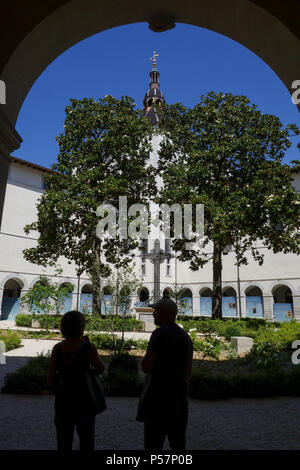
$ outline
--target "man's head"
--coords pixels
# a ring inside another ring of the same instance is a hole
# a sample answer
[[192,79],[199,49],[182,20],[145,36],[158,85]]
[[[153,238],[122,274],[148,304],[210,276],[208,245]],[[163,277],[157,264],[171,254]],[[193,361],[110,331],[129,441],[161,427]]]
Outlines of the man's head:
[[149,307],[154,308],[153,316],[154,318],[154,323],[157,325],[165,325],[169,324],[174,323],[176,318],[177,312],[177,306],[175,302],[168,298],[164,297],[157,302],[153,304],[149,305]]

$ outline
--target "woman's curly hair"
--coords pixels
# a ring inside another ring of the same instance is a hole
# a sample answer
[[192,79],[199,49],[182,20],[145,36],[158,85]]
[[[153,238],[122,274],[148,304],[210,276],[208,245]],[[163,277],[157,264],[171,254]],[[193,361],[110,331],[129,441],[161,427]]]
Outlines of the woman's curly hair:
[[64,314],[61,320],[60,328],[63,338],[79,338],[84,329],[85,325],[85,319],[83,314],[78,311],[74,310],[68,312]]

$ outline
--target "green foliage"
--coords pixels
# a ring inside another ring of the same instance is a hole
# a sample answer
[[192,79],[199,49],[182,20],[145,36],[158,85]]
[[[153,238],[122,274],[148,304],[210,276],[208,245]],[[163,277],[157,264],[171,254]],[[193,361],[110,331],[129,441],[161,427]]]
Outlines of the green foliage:
[[[201,317],[190,319],[182,317],[179,317],[177,322],[181,324],[186,331],[188,331],[192,328],[196,328],[197,331],[203,333],[215,333],[225,338],[230,341],[230,337],[235,335],[240,336],[247,336],[251,337],[255,340],[261,335],[271,336],[277,326],[280,330],[285,323],[269,323],[262,319],[224,319],[202,319]],[[297,324],[293,321],[288,324]],[[292,326],[287,327],[293,330]]]
[[[113,271],[109,277],[105,279],[105,285],[110,287],[111,301],[108,309],[108,313],[117,315],[116,314],[125,318],[130,312],[131,297],[142,285],[141,279],[135,274],[136,266],[134,262],[133,264],[121,267],[119,267]],[[114,326],[112,322],[111,328],[113,331]],[[106,318],[111,319],[111,315]]]
[[32,314],[18,314],[15,320],[16,326],[25,327],[31,327],[32,320],[33,316]]
[[[54,313],[59,314],[66,296],[69,295],[72,290],[72,285],[62,285],[57,282],[50,282],[48,278],[44,276],[40,276],[40,280],[22,296],[21,304],[27,307],[29,311],[35,314],[36,312],[46,314]],[[58,275],[62,270],[56,270]],[[46,328],[50,327],[50,325],[44,327]],[[51,317],[46,316],[47,319]]]
[[[190,382],[190,398],[202,400],[214,400],[232,398],[248,398],[282,396],[300,396],[300,366],[293,366],[290,370],[266,367],[262,368],[257,367],[255,371],[241,372],[230,375],[222,373],[211,373],[204,370],[193,371]],[[107,370],[103,377],[106,396],[139,396],[143,386],[139,377],[139,370],[138,359],[125,353],[113,357]],[[5,376],[5,384],[2,389],[2,393],[27,393],[31,394],[47,392],[53,392],[47,385],[47,375],[50,363],[50,353],[42,354],[30,359],[27,364],[16,371]]]
[[116,335],[108,334],[96,334],[94,335],[90,335],[90,339],[93,344],[99,349],[110,350],[117,354],[117,352],[121,353],[127,350],[134,349],[141,349],[143,350],[147,348],[148,340],[136,340],[130,339],[121,341],[123,340]]
[[[93,315],[85,315],[86,325],[86,330],[103,331],[110,331],[112,322],[113,324],[114,331],[122,331],[122,327],[126,331],[143,331],[144,326],[143,322],[130,316],[110,315],[105,315],[101,317]],[[62,315],[58,315],[36,314],[32,315],[28,314],[20,314],[16,316],[16,325],[18,326],[31,327],[32,318],[36,320],[40,323],[41,328],[45,328],[47,327],[53,329],[60,329],[60,324]]]
[[8,351],[16,348],[21,347],[21,340],[17,334],[7,329],[8,330],[4,330],[0,331],[0,341],[3,341],[5,345],[6,351]]
[[126,331],[143,331],[143,322],[134,318],[130,316],[110,315],[106,315],[99,318],[98,316],[90,315],[85,317],[86,321],[86,330],[105,331],[111,331],[112,327],[114,331],[122,331],[123,328],[125,332]]
[[142,389],[142,383],[139,377],[139,368],[138,359],[126,353],[122,353],[115,356],[111,361],[108,368],[107,373],[103,378],[105,389],[109,395],[113,396],[117,395],[126,396],[139,396]]
[[4,386],[1,391],[4,393],[37,394],[48,390],[49,388],[47,384],[47,375],[50,364],[50,353],[44,354],[42,353],[30,359],[25,365],[14,372],[7,374],[5,378]]
[[40,325],[41,328],[46,329],[50,328],[53,329],[60,329],[60,325],[62,317],[62,315],[54,315],[36,314],[35,316],[34,314],[34,319],[38,321]]
[[202,352],[203,358],[213,358],[217,360],[219,360],[220,355],[221,351],[221,343],[219,339],[208,336],[203,340],[194,340],[193,342],[194,350],[198,352]]
[[[173,240],[172,247],[178,253],[177,258],[181,261],[189,261],[191,270],[198,270],[212,259],[213,263],[214,290],[213,295],[213,317],[221,318],[222,273],[222,257],[228,254],[228,245],[232,246],[236,256],[236,262],[240,265],[248,264],[248,252],[261,265],[264,259],[264,253],[255,248],[255,242],[260,239],[262,244],[275,253],[300,253],[300,246],[298,230],[300,223],[300,196],[293,185],[293,168],[282,162],[286,150],[291,146],[290,137],[299,134],[299,129],[293,123],[284,128],[276,116],[264,114],[244,96],[235,96],[230,93],[217,93],[211,92],[201,98],[200,102],[191,109],[187,109],[180,103],[164,107],[158,131],[164,135],[159,154],[159,173],[164,179],[159,201],[169,204],[203,204],[205,209],[204,226],[204,243],[195,243],[194,249],[187,249],[185,238]],[[213,254],[205,249],[209,241],[213,246]],[[196,220],[195,215],[190,230],[195,232]]]
[[241,328],[237,326],[232,325],[228,325],[225,330],[224,335],[225,339],[228,341],[230,341],[230,338],[233,336],[243,336],[243,333]]
[[[53,172],[46,176],[46,191],[39,200],[37,207],[37,220],[23,229],[27,234],[34,230],[39,231],[39,239],[35,247],[24,250],[24,256],[30,262],[46,266],[57,262],[59,256],[64,256],[69,262],[76,265],[78,274],[86,271],[91,279],[93,287],[93,308],[97,314],[101,314],[101,279],[108,277],[111,273],[111,266],[122,267],[130,263],[133,257],[133,251],[138,245],[137,240],[97,236],[96,227],[106,216],[98,212],[98,207],[105,203],[118,208],[120,195],[127,197],[128,207],[136,203],[147,203],[150,196],[156,195],[155,170],[148,162],[148,156],[151,146],[152,127],[141,111],[135,109],[135,102],[128,96],[123,97],[119,100],[108,95],[97,101],[92,98],[72,99],[66,110],[66,116],[63,133],[57,139],[59,150],[57,162],[52,167]],[[105,231],[107,236],[107,225]]]
[[247,358],[247,362],[250,366],[250,368],[255,369],[261,368],[266,369],[278,368],[280,364],[279,363],[279,350],[278,346],[274,343],[268,342],[256,344],[251,348],[250,354],[249,352],[246,357]]
[[233,345],[234,344],[222,342],[221,345],[221,353],[225,353],[226,355],[227,360],[238,360],[239,357],[235,348]]
[[222,374],[203,373],[202,371],[198,371],[192,374],[190,382],[190,398],[205,400],[213,400],[233,398],[251,398],[281,396],[300,396],[300,368],[295,366],[291,371],[287,372],[271,369],[248,373],[241,373],[230,376],[226,376]]
[[272,343],[279,349],[290,349],[292,342],[297,339],[300,339],[300,324],[294,318],[289,322],[284,322],[279,324],[280,326],[276,328],[274,327],[271,329],[259,329],[255,337],[255,342],[260,345],[266,343]]

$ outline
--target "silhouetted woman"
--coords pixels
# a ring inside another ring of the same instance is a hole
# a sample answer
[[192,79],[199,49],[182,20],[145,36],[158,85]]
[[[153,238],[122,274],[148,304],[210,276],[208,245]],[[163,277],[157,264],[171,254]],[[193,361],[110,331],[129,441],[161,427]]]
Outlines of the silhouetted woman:
[[99,373],[103,373],[105,367],[102,361],[98,358],[96,347],[89,340],[87,336],[83,336],[85,321],[84,315],[78,311],[70,311],[63,315],[60,328],[62,334],[65,339],[59,343],[55,345],[52,351],[51,360],[48,377],[48,385],[55,385],[55,416],[54,420],[57,434],[57,446],[58,450],[72,450],[72,446],[75,427],[80,440],[80,450],[94,450],[95,414],[92,409],[87,389],[87,383],[85,377],[87,368],[92,364]]

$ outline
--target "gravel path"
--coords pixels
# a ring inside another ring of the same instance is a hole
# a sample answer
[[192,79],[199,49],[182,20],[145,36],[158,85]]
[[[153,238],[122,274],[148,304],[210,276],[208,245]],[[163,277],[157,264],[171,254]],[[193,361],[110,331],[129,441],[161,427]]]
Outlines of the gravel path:
[[[275,398],[222,400],[218,402],[190,400],[190,410],[187,437],[187,448],[191,450],[240,449],[300,450],[300,397],[279,397]],[[0,450],[52,450],[56,448],[55,431],[53,420],[54,396],[8,395],[0,394],[0,414],[1,418],[0,435]],[[109,397],[107,401],[108,409],[102,414],[97,416],[96,425],[96,450],[143,450],[143,424],[135,421],[138,398],[129,398]],[[0,382],[3,383],[4,375],[23,365],[31,357],[42,351],[51,350],[57,341],[23,339],[23,347],[6,353],[6,365],[0,365]],[[75,434],[74,449],[78,449],[78,440]],[[167,442],[164,449],[169,449]]]
[[[276,399],[236,399],[214,402],[190,400],[190,415],[187,436],[187,449],[209,450],[224,449],[230,450],[247,449],[300,450],[300,398],[281,397]],[[1,416],[0,439],[0,450],[54,450],[56,446],[53,416],[54,396],[0,395],[0,410]],[[108,409],[96,418],[96,436],[95,449],[100,450],[143,450],[143,424],[135,421],[138,398],[107,398]],[[78,440],[75,434],[73,449],[78,449]],[[165,450],[170,449],[166,441]]]

